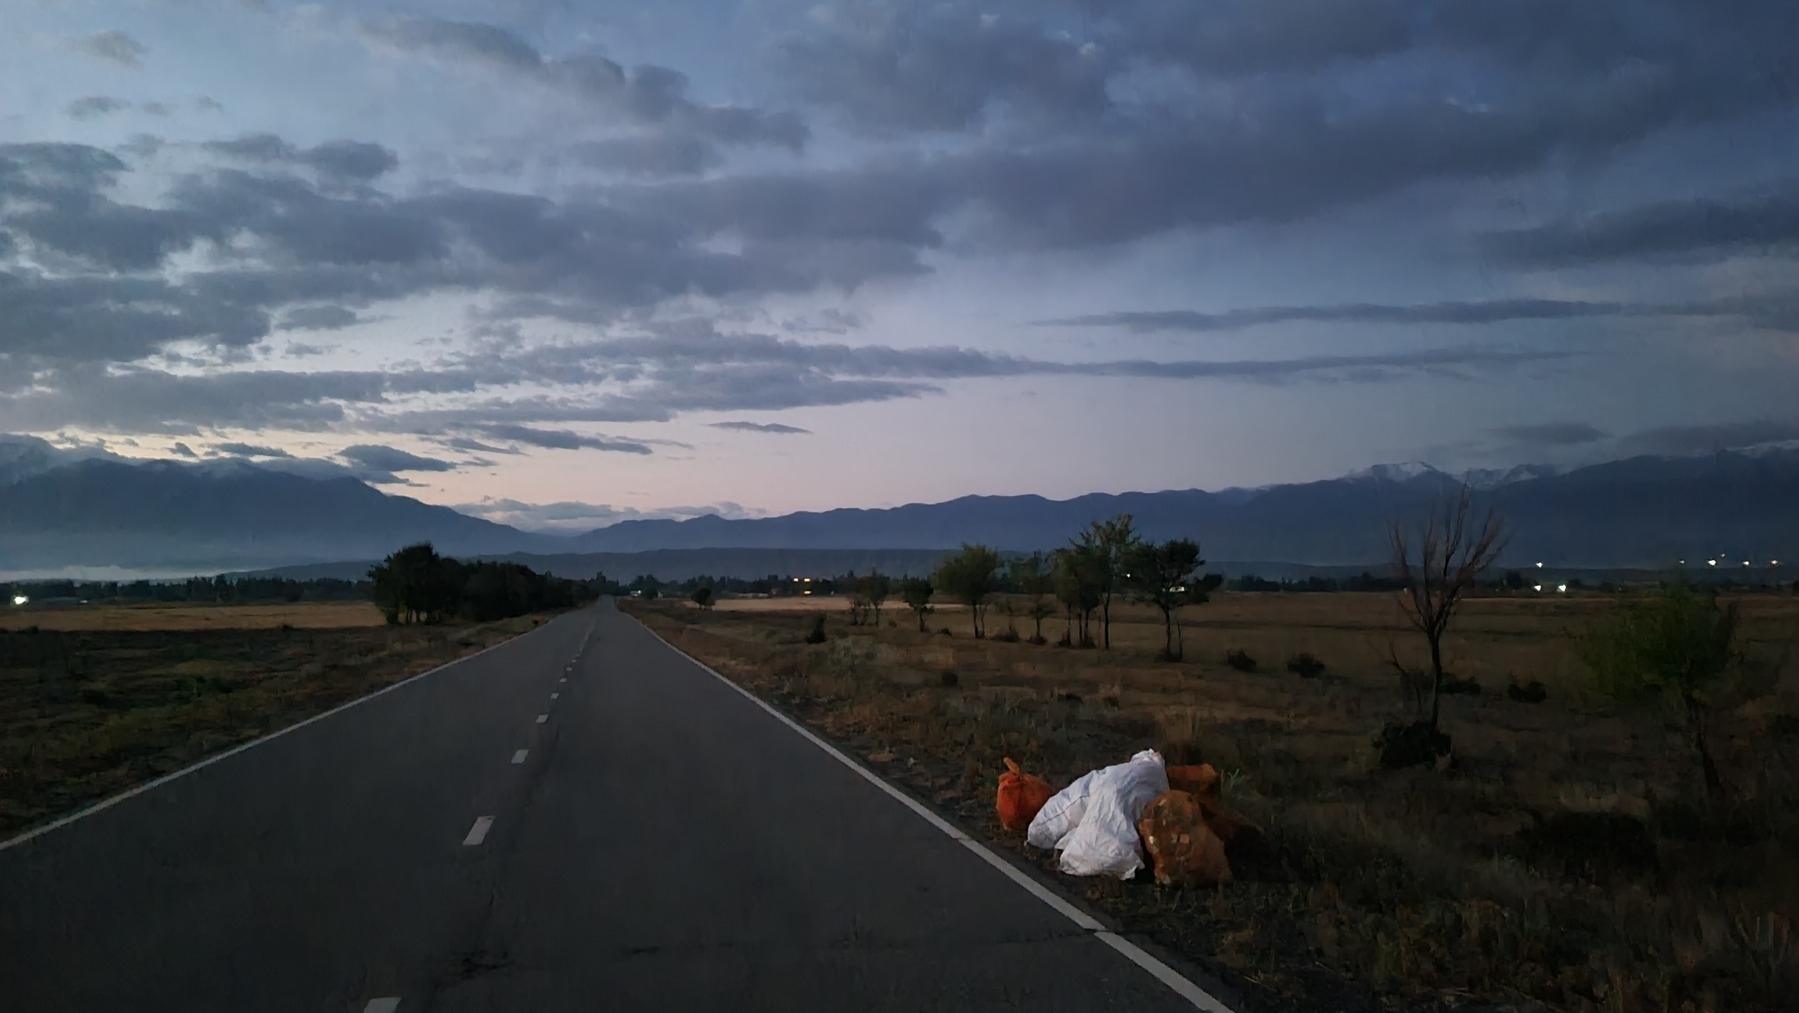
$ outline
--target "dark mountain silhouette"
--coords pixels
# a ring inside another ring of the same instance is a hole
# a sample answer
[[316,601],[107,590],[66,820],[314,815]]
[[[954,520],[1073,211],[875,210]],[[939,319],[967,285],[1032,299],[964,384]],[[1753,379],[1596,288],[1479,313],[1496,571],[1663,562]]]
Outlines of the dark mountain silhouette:
[[[37,452],[7,452],[0,441],[0,574],[79,567],[204,572],[377,559],[408,541],[429,540],[449,554],[495,556],[518,553],[566,557],[566,565],[586,567],[586,555],[681,550],[939,550],[978,540],[1005,550],[1053,549],[1093,520],[1128,511],[1149,538],[1195,537],[1214,564],[1250,559],[1332,567],[1379,565],[1387,556],[1386,527],[1392,518],[1417,516],[1461,480],[1426,466],[1382,466],[1334,480],[1212,493],[1194,490],[1096,494],[1056,502],[1037,496],[980,496],[880,510],[845,509],[754,519],[637,520],[576,535],[529,533],[377,490],[351,477],[312,477],[256,466],[47,457]],[[1679,458],[1638,457],[1566,471],[1531,467],[1470,477],[1478,506],[1498,509],[1513,534],[1505,561],[1521,566],[1540,559],[1562,567],[1658,567],[1727,553],[1729,565],[1799,557],[1799,450]],[[723,574],[785,556],[690,552],[667,560],[685,570]]]

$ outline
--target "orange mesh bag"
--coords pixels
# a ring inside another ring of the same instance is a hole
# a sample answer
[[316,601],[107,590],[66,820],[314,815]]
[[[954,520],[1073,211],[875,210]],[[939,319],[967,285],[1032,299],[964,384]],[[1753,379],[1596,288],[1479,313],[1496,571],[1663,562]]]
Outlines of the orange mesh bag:
[[995,810],[1003,827],[1007,830],[1017,832],[1025,830],[1054,792],[1048,783],[1040,778],[1024,773],[1013,759],[1009,757],[1003,759],[1007,770],[999,776]]
[[1206,825],[1199,800],[1189,792],[1171,790],[1158,796],[1146,807],[1138,825],[1138,831],[1151,858],[1156,882],[1166,886],[1210,886],[1229,881],[1232,877],[1223,842]]
[[1180,765],[1166,767],[1170,789],[1191,793],[1207,813],[1217,813],[1222,809],[1220,773],[1210,764],[1204,763],[1195,765]]

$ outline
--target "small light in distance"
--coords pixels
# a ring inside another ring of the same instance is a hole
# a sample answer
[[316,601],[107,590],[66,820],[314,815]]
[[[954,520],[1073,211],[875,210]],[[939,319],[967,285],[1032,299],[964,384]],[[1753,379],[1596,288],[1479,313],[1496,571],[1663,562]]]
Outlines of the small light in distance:
[[1568,585],[1564,583],[1558,585],[1557,590],[1560,593],[1567,593],[1568,589]]
[[12,599],[12,604],[16,607],[28,604],[29,598],[23,595],[15,595]]
[[1708,560],[1708,565],[1715,567],[1717,564],[1717,560],[1715,559]]
[[1543,590],[1543,586],[1541,584],[1533,585],[1533,589],[1538,592],[1540,592]]
[[1535,565],[1540,569],[1544,567],[1544,563],[1542,561],[1538,561]]

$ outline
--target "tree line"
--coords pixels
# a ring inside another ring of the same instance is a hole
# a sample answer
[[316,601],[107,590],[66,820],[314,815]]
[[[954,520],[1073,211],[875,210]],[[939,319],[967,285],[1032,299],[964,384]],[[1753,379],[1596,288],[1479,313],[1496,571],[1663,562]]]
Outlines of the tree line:
[[488,621],[578,605],[596,599],[608,589],[608,582],[599,574],[592,580],[572,580],[534,571],[518,562],[464,561],[440,555],[429,542],[410,545],[395,552],[369,570],[373,599],[391,624],[432,623],[451,620]]

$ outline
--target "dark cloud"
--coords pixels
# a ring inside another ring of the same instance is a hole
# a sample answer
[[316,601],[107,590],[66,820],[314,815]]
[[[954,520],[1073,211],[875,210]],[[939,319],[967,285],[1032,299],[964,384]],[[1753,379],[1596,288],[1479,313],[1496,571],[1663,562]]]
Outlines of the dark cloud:
[[79,120],[90,120],[130,108],[131,104],[125,100],[109,96],[88,96],[72,101],[66,108],[66,113],[72,118]]
[[170,109],[165,103],[152,101],[140,104],[138,108],[145,113],[151,115],[161,117],[165,117],[170,114]]
[[239,442],[226,442],[213,445],[212,450],[217,453],[231,456],[249,458],[270,458],[291,459],[294,455],[287,451],[276,448]]
[[436,440],[445,447],[466,452],[480,452],[507,455],[515,455],[523,452],[515,448],[505,448],[486,443],[467,437],[451,437]]
[[1106,81],[1109,64],[1096,47],[1089,47],[1028,18],[986,16],[970,7],[859,4],[852,6],[820,6],[808,30],[783,37],[772,48],[773,68],[806,100],[840,109],[854,126],[960,131],[982,121],[992,105],[1004,103],[1015,113],[1044,114],[1054,121],[1097,116],[1108,104]]
[[180,457],[192,459],[199,457],[187,444],[180,442],[176,442],[171,449],[173,453]]
[[497,423],[477,427],[479,432],[492,439],[511,441],[529,446],[547,449],[590,449],[648,455],[653,452],[647,445],[634,441],[581,434],[565,430],[545,430],[517,424]]
[[223,112],[224,106],[216,100],[208,96],[200,95],[193,98],[193,105],[196,110],[203,112]]
[[1799,186],[1790,185],[1781,191],[1731,200],[1695,198],[1652,203],[1574,221],[1495,233],[1488,238],[1491,249],[1503,260],[1520,264],[1554,266],[1667,254],[1688,254],[1696,251],[1763,252],[1779,247],[1791,252],[1799,243]]
[[811,430],[777,423],[758,423],[746,421],[728,421],[709,424],[714,428],[751,432],[778,434],[810,434]]
[[789,318],[781,323],[782,328],[791,333],[824,333],[842,335],[861,328],[865,322],[862,316],[856,312],[832,308],[828,308],[816,314]]
[[1121,311],[1036,322],[1045,326],[1122,326],[1138,332],[1182,331],[1195,332],[1228,331],[1269,324],[1295,322],[1387,324],[1484,324],[1530,320],[1549,320],[1628,316],[1719,316],[1740,314],[1741,305],[1731,302],[1666,304],[1519,298],[1406,305],[1360,304],[1245,308],[1213,313],[1183,310],[1159,311]]
[[1557,422],[1555,423],[1531,424],[1503,427],[1493,430],[1493,434],[1506,443],[1535,448],[1560,448],[1589,445],[1607,439],[1609,434],[1590,424],[1577,422]]
[[568,155],[587,166],[628,175],[648,177],[692,176],[716,167],[724,161],[715,144],[695,136],[667,131],[654,131],[645,133],[577,144],[570,147]]
[[282,330],[332,330],[341,329],[359,323],[360,319],[356,312],[345,307],[334,305],[316,305],[291,308],[285,313],[280,324]]
[[376,143],[345,140],[328,141],[309,148],[298,148],[274,134],[265,133],[239,136],[231,139],[207,142],[201,147],[213,153],[248,162],[309,167],[329,177],[362,182],[373,180],[393,170],[398,164],[398,157],[392,150]]
[[338,456],[354,464],[373,471],[390,473],[410,471],[441,472],[452,471],[459,467],[456,463],[417,455],[397,448],[381,445],[360,444],[347,447],[338,452]]
[[1618,441],[1618,451],[1631,455],[1678,455],[1748,448],[1763,444],[1799,441],[1799,419],[1756,419],[1734,422],[1668,426],[1655,428],[1628,435]]
[[809,131],[792,113],[763,111],[740,106],[707,106],[687,98],[687,77],[674,69],[649,64],[629,69],[603,56],[588,54],[559,58],[547,57],[515,33],[493,25],[420,16],[374,18],[362,22],[367,36],[401,50],[429,54],[454,62],[465,61],[508,73],[523,75],[597,103],[602,108],[632,122],[678,128],[720,143],[776,146],[798,151],[805,145]]
[[84,52],[120,65],[135,68],[141,66],[141,57],[147,54],[147,50],[128,34],[115,30],[109,30],[71,40],[71,45]]

